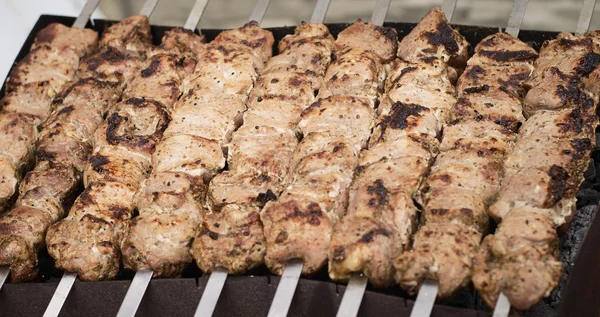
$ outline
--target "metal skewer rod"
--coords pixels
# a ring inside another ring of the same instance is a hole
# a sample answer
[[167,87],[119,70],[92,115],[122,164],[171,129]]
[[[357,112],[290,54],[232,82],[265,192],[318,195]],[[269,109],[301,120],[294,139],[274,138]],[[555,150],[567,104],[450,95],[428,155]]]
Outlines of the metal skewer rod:
[[[63,305],[66,300],[75,281],[77,277],[77,273],[71,272],[64,272],[64,273],[58,286],[54,293],[52,298],[43,316],[46,317],[53,317],[58,316],[61,310]],[[141,10],[140,9],[140,14],[148,17],[151,15],[159,0],[146,0]],[[89,19],[91,12],[87,11],[86,12],[87,3],[83,11],[85,11]],[[76,20],[75,24],[79,23]]]
[[[129,287],[125,297],[121,305],[117,314],[117,317],[124,317],[135,316],[136,313],[154,273],[153,269],[143,269],[137,271]],[[208,3],[208,0],[196,0],[192,9],[185,23],[184,28],[194,32],[203,14]],[[156,5],[157,0],[148,0],[145,4],[154,1]],[[143,12],[146,8],[146,5],[144,5]]]
[[589,29],[592,19],[596,2],[596,0],[584,0],[584,2],[580,14],[579,19],[577,24],[576,35],[583,35]]
[[255,21],[259,23],[260,24],[265,15],[269,5],[270,5],[271,0],[258,0],[249,18],[249,21]]
[[[302,271],[303,263],[301,260],[293,260],[288,262],[284,270],[269,311],[268,317],[283,317],[287,315]],[[355,316],[358,312],[366,287],[368,280],[360,275],[354,275],[350,280],[347,287],[338,312],[338,316]],[[392,0],[378,0],[371,17],[371,23],[382,26],[390,6]]]
[[442,10],[445,14],[446,18],[448,21],[449,22],[451,22],[453,17],[457,2],[457,0],[444,0],[442,6]]
[[525,14],[527,6],[528,0],[514,0],[513,6],[507,25],[505,32],[517,38],[520,30]]
[[[227,269],[222,267],[216,267],[211,274],[194,315],[196,317],[212,316],[217,304],[228,275]],[[296,263],[290,267],[290,265],[286,266],[287,274],[285,270],[282,277],[286,276],[286,281],[289,283],[287,288],[292,288],[291,294],[292,298],[302,269],[302,261],[295,261]],[[318,0],[309,23],[323,23],[331,0]],[[262,17],[257,17],[256,13],[261,11],[263,16],[269,3],[264,4],[265,0],[259,0],[256,7],[252,13],[250,19],[260,23]],[[279,316],[279,311],[273,313],[278,315],[271,315],[271,309],[268,316]],[[281,315],[285,316],[290,305]],[[292,302],[290,297],[289,302]]]
[[[85,28],[85,27],[91,16],[99,4],[101,0],[88,0],[82,9],[79,15],[76,19],[72,26],[72,27],[77,28]],[[10,273],[10,266],[0,266],[0,290],[8,277]]]
[[[438,293],[438,282],[433,280],[425,280],[419,290],[415,304],[411,313],[411,317],[426,317],[430,316],[432,310]],[[527,6],[528,0],[514,0],[513,6],[507,25],[505,32],[516,37],[518,36]],[[507,298],[501,293],[500,293],[498,302],[497,302],[494,313],[494,317],[506,317],[510,311],[510,304]],[[498,315],[496,315],[496,311],[498,311]]]
[[76,19],[72,26],[72,27],[77,28],[85,28],[85,27],[91,16],[99,4],[101,0],[88,0],[84,6],[78,17]]

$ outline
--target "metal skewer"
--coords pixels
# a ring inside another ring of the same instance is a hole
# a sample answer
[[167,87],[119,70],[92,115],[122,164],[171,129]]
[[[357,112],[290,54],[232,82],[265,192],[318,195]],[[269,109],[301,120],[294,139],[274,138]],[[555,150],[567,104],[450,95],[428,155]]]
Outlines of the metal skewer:
[[457,0],[444,0],[443,4],[442,5],[442,10],[445,14],[446,18],[450,23],[452,20],[455,9],[456,8]]
[[[64,272],[60,282],[52,297],[50,302],[43,316],[46,317],[53,317],[58,316],[64,304],[77,277],[77,273],[71,272]],[[146,0],[139,14],[149,17],[151,15],[159,0]],[[82,16],[84,13],[89,18],[93,10],[90,7],[87,3],[82,12]],[[85,25],[88,21],[80,21],[81,15],[75,22],[73,26],[80,25]],[[101,0],[93,0],[90,2],[95,2],[95,8]]]
[[[303,261],[299,260],[292,260],[287,263],[278,286],[267,317],[283,317],[287,315],[303,268]],[[357,314],[367,283],[367,279],[361,276],[355,275],[350,280],[343,298],[340,309],[337,316],[351,316]],[[390,6],[392,0],[378,0],[371,17],[371,23],[382,26]],[[320,17],[324,20],[324,14]],[[315,11],[319,9],[315,7]]]
[[[410,317],[426,317],[430,316],[432,310],[437,296],[439,286],[437,281],[431,280],[425,280],[420,288],[412,311]],[[513,6],[507,25],[505,32],[516,37],[518,36],[527,6],[528,0],[515,0]],[[500,294],[494,312],[494,317],[506,317],[510,311],[510,304],[507,298],[501,293]],[[452,16],[447,14],[447,17]]]
[[[72,26],[74,28],[84,28],[89,20],[92,14],[98,6],[101,0],[88,0],[79,15],[74,22]],[[10,273],[10,266],[0,266],[0,290],[8,277]]]
[[594,11],[596,0],[584,0],[584,2],[580,14],[579,19],[577,24],[576,35],[582,35],[589,29],[592,18]]
[[271,0],[258,0],[249,18],[249,21],[255,21],[259,23],[260,24],[265,15],[269,5],[270,5]]
[[[125,297],[121,305],[117,314],[118,317],[124,317],[135,316],[136,313],[145,293],[154,273],[153,269],[143,269],[137,271],[129,287]],[[196,0],[192,9],[185,23],[184,28],[193,31],[196,29],[208,3],[208,0]],[[146,8],[146,4],[142,10],[143,12]]]

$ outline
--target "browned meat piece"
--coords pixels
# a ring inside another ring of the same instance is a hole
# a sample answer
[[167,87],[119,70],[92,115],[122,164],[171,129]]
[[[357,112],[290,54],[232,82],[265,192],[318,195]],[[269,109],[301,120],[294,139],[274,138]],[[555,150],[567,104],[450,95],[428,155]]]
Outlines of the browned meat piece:
[[7,80],[7,87],[9,90],[29,83],[48,82],[54,93],[58,93],[68,81],[72,79],[76,69],[78,68],[80,56],[74,51],[68,48],[59,49],[46,45],[35,48],[23,59],[13,67]]
[[91,29],[85,28],[81,29],[81,28],[68,27],[59,23],[51,23],[39,32],[36,35],[32,50],[41,46],[50,46],[59,50],[67,48],[73,50],[79,56],[83,56],[89,54],[96,49],[98,42],[98,33]]
[[445,221],[425,224],[416,233],[411,250],[406,252],[393,263],[397,271],[395,276],[398,283],[411,294],[417,293],[420,285],[425,279],[432,279],[437,280],[439,284],[438,297],[442,298],[451,296],[456,289],[466,286],[470,279],[472,266],[471,259],[475,254],[482,234],[475,229]]
[[82,60],[79,66],[77,77],[82,78],[95,78],[104,81],[119,83],[123,88],[138,75],[138,71],[142,66],[142,60],[138,58],[135,54],[118,47],[106,47],[101,49],[96,53]]
[[468,65],[508,66],[519,67],[524,64],[531,64],[537,59],[538,55],[536,51],[530,46],[516,38],[506,33],[497,33],[484,38],[475,48],[475,55],[468,60]]
[[398,56],[406,61],[417,62],[422,58],[439,58],[453,67],[460,69],[464,67],[468,58],[468,49],[469,45],[465,38],[460,35],[459,32],[451,28],[445,16],[445,13],[439,8],[434,8],[424,16],[414,29],[403,39],[401,45],[398,46]]
[[322,99],[333,96],[344,96],[367,100],[371,108],[373,108],[379,91],[383,86],[385,78],[385,72],[382,64],[379,60],[376,55],[367,50],[349,48],[342,52],[329,66],[318,95],[316,99]]
[[204,36],[195,34],[193,31],[182,28],[173,28],[166,31],[159,46],[151,51],[151,55],[164,54],[173,54],[180,57],[185,57],[189,59],[197,59],[202,53],[206,42]]
[[177,276],[192,260],[189,250],[189,245],[202,218],[202,208],[196,200],[204,195],[205,187],[201,180],[195,179],[185,174],[167,172],[165,173],[155,173],[149,178],[145,180],[137,194],[136,205],[141,214],[131,221],[126,236],[121,245],[124,265],[128,269],[138,270],[148,268],[152,269],[157,276]]
[[405,247],[396,243],[392,228],[385,222],[372,217],[363,217],[356,215],[348,215],[340,220],[334,227],[329,246],[329,276],[336,281],[348,281],[354,272],[361,272],[368,277],[370,282],[377,287],[386,287],[392,281],[394,269],[390,260]]
[[392,28],[379,26],[373,24],[369,22],[363,22],[360,19],[351,25],[338,34],[338,38],[335,42],[335,52],[336,56],[340,56],[344,55],[347,48],[358,49],[364,51],[369,51],[377,55],[376,61],[384,63],[392,60],[395,56],[398,49],[398,38],[396,30]]
[[102,47],[108,46],[109,47],[120,48],[133,53],[143,56],[145,56],[150,49],[152,43],[152,39],[150,30],[150,26],[148,17],[141,15],[134,15],[108,27],[103,34],[99,44]]
[[358,150],[366,146],[375,117],[375,112],[369,105],[369,99],[363,98],[357,98],[341,95],[320,99],[305,110],[302,114],[302,119],[298,126],[304,135],[307,135],[314,132],[328,131],[331,137],[338,137],[346,139],[349,142]]
[[202,222],[190,251],[194,257],[199,268],[205,272],[209,273],[217,267],[225,267],[230,274],[241,274],[262,264],[266,248],[262,225],[260,221],[259,208],[255,206],[245,206],[233,204],[228,204],[219,211],[207,214]]
[[495,234],[486,237],[474,258],[473,282],[487,304],[493,308],[501,291],[506,297],[507,295],[512,307],[521,310],[526,310],[550,293],[556,286],[562,274],[562,265],[558,258],[558,238],[554,229],[553,222],[549,216],[538,213],[534,208],[514,208],[503,220]]
[[[510,131],[505,130],[503,126],[488,120],[480,121],[466,121],[455,124],[448,125],[444,127],[444,133],[440,149],[441,152],[449,151],[455,149],[465,149],[463,150],[478,149],[495,150],[505,152],[510,152],[516,140],[516,135]],[[460,98],[457,103],[461,103]]]
[[260,28],[258,23],[255,21],[251,21],[246,24],[243,27],[222,32],[210,43],[217,47],[222,46],[241,51],[245,51],[251,53],[253,57],[255,69],[261,69],[267,61],[272,55],[272,49],[274,42],[273,34],[269,31]]

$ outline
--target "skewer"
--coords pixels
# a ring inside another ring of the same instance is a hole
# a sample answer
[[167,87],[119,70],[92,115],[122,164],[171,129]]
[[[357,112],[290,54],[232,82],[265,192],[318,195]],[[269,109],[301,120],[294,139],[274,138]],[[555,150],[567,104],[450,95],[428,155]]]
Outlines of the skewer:
[[[438,285],[437,281],[431,280],[425,280],[419,290],[416,301],[410,316],[413,317],[425,317],[430,315],[433,308],[438,291]],[[518,36],[527,6],[528,0],[515,0],[513,6],[507,25],[505,32],[516,37]],[[510,311],[510,304],[507,298],[501,293],[500,294],[494,312],[494,317],[507,317]]]
[[[137,271],[129,287],[125,297],[121,305],[117,314],[118,317],[134,316],[136,313],[154,273],[153,269],[143,269],[138,271]],[[195,31],[208,3],[208,0],[196,0],[192,9],[183,27],[188,30]]]
[[[338,310],[337,315],[338,317],[347,316],[357,316],[362,302],[368,281],[366,277],[361,274],[355,273],[350,279]],[[428,316],[433,306],[435,299],[435,294],[437,294],[437,284],[435,284],[435,289],[425,291],[423,296],[430,294],[434,294],[432,299],[424,297],[420,300],[431,304],[420,306],[424,309],[429,306],[428,310],[422,312],[422,316]],[[448,21],[451,22],[452,17],[456,6],[457,0],[444,0],[442,7]],[[432,284],[427,282],[423,286],[427,287],[426,284]],[[375,15],[374,12],[372,19],[372,22]],[[419,301],[419,296],[416,300]]]
[[[282,276],[269,311],[268,317],[282,317],[287,315],[302,271],[303,263],[301,260],[293,260],[288,262],[283,271]],[[354,275],[349,282],[344,295],[348,294],[348,299],[342,299],[341,307],[338,312],[337,316],[351,316],[357,314],[368,280],[360,275]],[[371,23],[382,26],[390,6],[392,0],[378,0],[371,17]]]
[[593,14],[594,8],[597,0],[584,0],[584,2],[580,14],[579,19],[577,24],[576,35],[582,35],[589,29]]
[[522,22],[526,11],[528,0],[515,0],[513,6],[508,22],[505,32],[515,37],[518,37]]
[[[74,22],[72,26],[74,28],[84,28],[89,20],[92,14],[98,6],[101,0],[88,0],[79,15]],[[0,291],[4,283],[8,277],[10,273],[10,266],[0,266]]]
[[[51,317],[58,316],[66,299],[67,298],[74,283],[77,278],[77,273],[73,272],[64,272],[60,282],[52,297],[50,302],[43,316],[46,317]],[[140,12],[141,15],[150,16],[155,8],[159,0],[146,0]],[[92,14],[88,11],[86,11],[87,5],[84,8],[88,17]],[[77,24],[79,19],[74,23]],[[93,0],[96,1],[99,3],[99,0]]]
[[442,10],[445,14],[448,21],[449,22],[453,21],[452,20],[455,9],[456,8],[457,0],[444,0],[444,1],[442,5]]
[[[210,275],[210,276],[194,315],[195,317],[208,316],[212,316],[217,304],[228,275],[227,269],[222,267],[216,267]],[[317,4],[313,12],[311,19],[311,23],[322,23],[324,19],[331,0],[318,0]],[[270,3],[270,0],[258,0],[258,1],[254,9],[249,18],[249,21],[255,21],[259,23],[263,18]],[[301,261],[299,271],[296,275],[299,277],[302,267]],[[298,279],[296,278],[294,289]]]

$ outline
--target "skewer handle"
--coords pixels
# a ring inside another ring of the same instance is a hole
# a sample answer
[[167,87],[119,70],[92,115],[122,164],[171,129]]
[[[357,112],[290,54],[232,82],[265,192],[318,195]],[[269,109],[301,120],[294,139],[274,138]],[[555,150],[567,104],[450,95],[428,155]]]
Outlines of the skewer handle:
[[146,0],[139,14],[147,17],[151,17],[150,16],[154,10],[159,0]]
[[65,272],[62,277],[57,288],[54,293],[52,298],[43,316],[46,317],[55,317],[59,316],[59,314],[65,301],[68,296],[71,289],[77,277],[76,273],[69,272]]
[[209,280],[203,293],[198,306],[194,315],[196,317],[203,317],[212,316],[217,304],[219,298],[228,275],[228,271],[224,268],[218,267],[210,274]]
[[325,22],[325,17],[327,14],[327,10],[329,9],[329,5],[331,2],[331,0],[317,0],[317,5],[316,5],[312,15],[310,18],[310,23],[323,23],[324,20]]
[[355,275],[351,277],[343,296],[342,301],[339,308],[336,316],[339,317],[354,316],[358,316],[359,309],[368,283],[368,278],[360,275]]
[[418,293],[414,306],[411,312],[411,317],[429,317],[432,311],[438,291],[438,285],[437,281],[429,280],[425,280],[421,286]]
[[0,291],[2,287],[7,278],[10,273],[10,267],[8,266],[1,266],[0,269]]
[[270,0],[258,0],[249,18],[249,21],[255,21],[259,23],[260,24],[267,10],[270,3]]
[[385,19],[391,3],[391,0],[378,0],[376,3],[375,8],[372,14],[371,19],[371,23],[381,26],[383,25]]
[[153,275],[153,271],[149,269],[145,269],[137,271],[131,283],[124,299],[117,314],[117,317],[131,317],[135,316],[137,310],[141,302],[146,289]]
[[457,0],[444,0],[443,4],[442,5],[442,11],[444,11],[446,18],[450,23],[452,20],[455,9],[456,8]]
[[515,0],[513,6],[508,22],[505,32],[515,37],[518,37],[523,19],[526,11],[528,0]]
[[592,19],[596,2],[596,0],[585,0],[582,7],[577,25],[576,34],[578,35],[582,35],[587,32],[590,26]]
[[203,14],[208,3],[208,0],[196,0],[196,1],[185,23],[184,28],[190,30],[195,30]]
[[72,27],[77,28],[85,28],[85,27],[91,16],[99,4],[101,0],[88,0],[84,6],[81,12],[73,24]]
[[299,260],[290,260],[287,264],[284,270],[279,283],[268,314],[268,317],[286,317],[289,310],[303,267],[303,261]]
[[493,312],[493,317],[506,317],[509,315],[511,306],[509,301],[507,297],[502,293],[500,293]]

